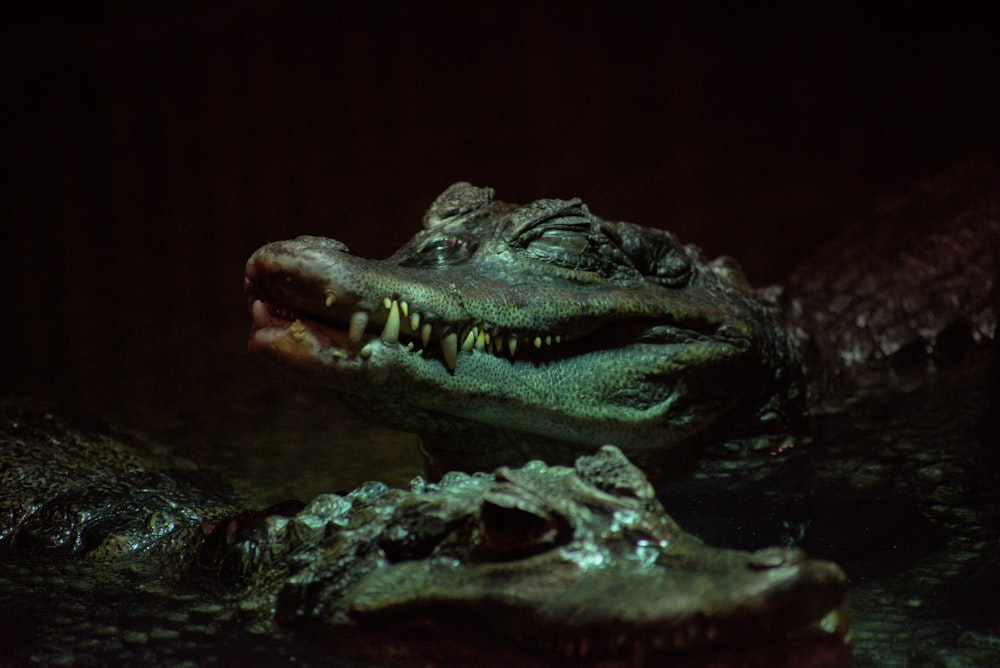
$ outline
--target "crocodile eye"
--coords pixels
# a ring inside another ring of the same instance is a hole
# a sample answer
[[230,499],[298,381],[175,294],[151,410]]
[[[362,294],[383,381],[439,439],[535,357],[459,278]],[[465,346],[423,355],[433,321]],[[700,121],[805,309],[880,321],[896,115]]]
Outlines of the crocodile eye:
[[556,229],[549,229],[527,243],[527,250],[533,254],[545,257],[564,257],[568,255],[580,255],[587,249],[588,243],[587,237],[574,230]]
[[589,223],[581,225],[563,225],[534,230],[532,235],[522,241],[524,252],[534,258],[578,272],[589,272],[605,276],[611,276],[620,268],[616,265],[621,259],[609,256],[600,242],[592,241],[589,235]]
[[427,268],[456,265],[466,262],[475,252],[478,247],[478,243],[469,239],[450,236],[434,238],[425,243],[415,252],[400,263],[402,266]]
[[545,551],[565,542],[567,535],[567,525],[561,517],[541,508],[529,508],[520,500],[494,496],[493,500],[487,499],[482,504],[479,517],[479,538],[477,550],[480,555],[496,559],[513,559],[522,558]]
[[440,509],[429,503],[403,503],[397,511],[394,520],[378,538],[378,544],[390,562],[396,562],[423,558],[430,554],[447,535],[454,520],[440,515]]

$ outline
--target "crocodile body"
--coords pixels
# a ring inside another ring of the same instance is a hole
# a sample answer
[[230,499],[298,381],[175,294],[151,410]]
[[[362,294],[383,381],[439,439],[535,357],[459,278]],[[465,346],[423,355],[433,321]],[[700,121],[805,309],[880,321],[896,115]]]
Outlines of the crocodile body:
[[[378,660],[463,665],[472,660],[485,665],[551,665],[567,654],[603,665],[654,663],[669,653],[682,665],[744,665],[747,660],[794,666],[802,656],[822,656],[825,665],[847,665],[844,575],[833,563],[808,559],[799,551],[779,547],[750,552],[711,548],[685,532],[663,511],[644,475],[613,446],[579,459],[574,467],[548,466],[538,460],[522,468],[503,467],[492,474],[449,473],[438,485],[415,480],[408,491],[370,482],[345,495],[321,495],[306,506],[290,503],[254,512],[215,486],[197,486],[199,472],[175,461],[143,453],[106,433],[84,430],[54,416],[3,404],[3,470],[0,487],[5,505],[0,528],[0,607],[5,629],[29,626],[33,632],[1,648],[5,661],[144,661],[141,654],[92,646],[95,635],[119,641],[130,633],[116,628],[123,623],[160,629],[166,640],[154,662],[183,660],[207,643],[216,656],[233,658],[242,642],[267,661],[288,660],[307,665],[316,645],[333,654]],[[58,616],[39,606],[41,573],[60,573],[77,587],[59,595],[59,608],[72,611],[78,600],[97,595],[91,604],[120,618],[88,626],[87,619],[104,620],[103,612],[71,619],[70,628],[58,628]],[[214,609],[215,633],[168,631],[205,608]],[[38,643],[39,630],[54,626],[57,651]],[[31,565],[33,576],[13,577]],[[250,627],[256,627],[256,640],[246,640]],[[300,645],[286,644],[290,632]]]

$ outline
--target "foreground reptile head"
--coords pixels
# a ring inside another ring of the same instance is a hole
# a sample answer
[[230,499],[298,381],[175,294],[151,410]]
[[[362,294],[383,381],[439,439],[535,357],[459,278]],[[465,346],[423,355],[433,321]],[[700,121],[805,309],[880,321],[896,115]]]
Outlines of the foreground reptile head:
[[640,666],[648,654],[669,652],[682,665],[701,665],[710,656],[719,666],[752,656],[762,665],[796,665],[794,657],[810,656],[815,665],[838,665],[850,655],[843,638],[847,622],[839,616],[845,593],[844,574],[832,563],[809,559],[796,550],[770,548],[752,553],[711,548],[681,529],[663,510],[645,476],[613,446],[605,446],[596,455],[580,457],[573,468],[532,462],[520,469],[502,467],[492,474],[448,473],[439,484],[416,483],[410,492],[370,483],[345,496],[320,496],[294,518],[279,517],[252,523],[247,531],[228,531],[230,550],[250,556],[227,559],[245,572],[263,568],[273,575],[289,564],[288,575],[261,579],[269,584],[244,603],[244,609],[276,610],[278,624],[344,653],[395,658],[449,660],[454,664],[505,665],[505,659],[491,660],[497,647],[514,646],[518,664],[537,653],[623,661]]
[[743,283],[736,268],[726,261],[706,262],[695,247],[682,245],[669,232],[596,218],[579,200],[541,200],[522,207],[494,201],[492,190],[459,182],[443,193],[426,214],[423,230],[387,260],[367,260],[350,255],[341,243],[320,237],[302,237],[261,247],[248,261],[246,279],[253,320],[250,348],[322,376],[357,411],[383,424],[421,434],[442,470],[480,468],[527,461],[535,452],[562,463],[607,441],[618,444],[635,457],[691,441],[725,423],[728,435],[772,433],[780,429],[797,390],[792,353],[773,312]]
[[[250,652],[292,632],[311,650],[321,645],[334,656],[363,656],[383,664],[398,661],[421,665],[544,666],[564,664],[566,652],[603,667],[652,664],[667,652],[673,666],[798,665],[849,666],[850,654],[842,611],[846,578],[835,564],[806,558],[800,551],[776,548],[750,552],[711,548],[682,530],[665,512],[644,475],[611,445],[577,460],[575,467],[548,466],[537,460],[521,468],[502,467],[491,474],[447,474],[438,485],[415,480],[406,491],[368,482],[346,495],[323,494],[307,505],[288,503],[250,512],[203,473],[166,455],[140,451],[102,431],[86,431],[51,415],[0,402],[0,575],[5,601],[22,600],[16,616],[30,626],[51,618],[69,619],[89,649],[76,658],[100,656],[98,663],[120,663],[114,643],[93,645],[107,630],[87,624],[109,605],[132,628],[171,628],[171,644],[250,642]],[[51,574],[62,562],[71,587],[65,598],[47,598],[33,569],[14,583],[4,577],[18,564]],[[207,608],[217,617],[210,637],[190,622]],[[31,637],[24,640],[24,655],[3,654],[5,663],[30,664]],[[239,630],[250,624],[259,632],[250,638]],[[75,620],[66,609],[93,611]],[[141,596],[160,592],[147,606]]]

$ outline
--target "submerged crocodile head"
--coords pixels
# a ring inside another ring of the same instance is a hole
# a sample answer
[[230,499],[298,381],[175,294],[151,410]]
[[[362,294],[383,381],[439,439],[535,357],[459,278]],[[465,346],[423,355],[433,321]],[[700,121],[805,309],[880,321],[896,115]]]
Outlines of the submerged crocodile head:
[[548,466],[536,460],[521,468],[502,467],[492,474],[449,473],[436,485],[417,480],[408,491],[370,482],[345,496],[321,495],[294,518],[278,517],[229,541],[231,549],[251,556],[250,562],[272,573],[282,572],[275,564],[289,564],[289,571],[277,579],[258,579],[243,608],[274,616],[279,625],[345,654],[453,665],[547,665],[545,655],[559,663],[567,656],[592,658],[601,666],[658,664],[669,652],[672,665],[802,665],[849,665],[845,618],[841,618],[846,578],[835,564],[806,558],[800,551],[775,547],[752,552],[712,548],[685,532],[665,513],[646,477],[613,446],[605,446],[596,455],[579,457],[574,467]]
[[797,390],[793,353],[773,311],[749,289],[729,261],[706,262],[696,247],[682,245],[670,232],[596,218],[580,200],[541,200],[522,207],[494,201],[492,190],[458,182],[442,193],[425,216],[423,230],[387,260],[367,260],[350,255],[343,243],[310,236],[265,245],[248,260],[246,279],[253,320],[250,349],[321,375],[357,412],[386,425],[420,434],[441,470],[490,468],[500,464],[519,464],[541,453],[553,461],[566,462],[602,443],[615,442],[645,465],[649,454],[691,441],[725,423],[730,435],[772,433],[781,429]]

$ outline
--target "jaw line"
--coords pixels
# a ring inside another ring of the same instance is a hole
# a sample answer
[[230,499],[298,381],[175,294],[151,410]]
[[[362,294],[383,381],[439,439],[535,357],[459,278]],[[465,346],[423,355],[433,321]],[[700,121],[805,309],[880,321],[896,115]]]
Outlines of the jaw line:
[[[661,430],[664,417],[673,412],[674,397],[668,392],[665,400],[629,410],[623,419],[623,407],[606,401],[623,387],[635,386],[643,370],[611,362],[598,364],[612,370],[600,385],[579,382],[581,366],[593,366],[595,356],[617,355],[617,348],[543,361],[505,358],[477,350],[458,354],[455,371],[449,371],[437,350],[429,356],[396,343],[386,343],[377,336],[368,336],[358,351],[330,344],[343,336],[321,324],[298,320],[292,322],[253,327],[249,348],[295,368],[339,394],[357,413],[393,428],[434,436],[435,440],[452,437],[471,447],[470,437],[477,431],[495,435],[500,430],[511,430],[525,438],[597,446],[610,441],[632,451],[649,448],[649,430]],[[657,435],[658,444],[669,441],[668,434]],[[673,438],[683,440],[688,432],[680,431]],[[468,424],[465,428],[454,425],[456,419]]]
[[[377,351],[381,357],[397,351],[396,360],[402,360],[405,354],[417,359],[435,362],[452,375],[459,375],[470,360],[495,359],[505,363],[500,368],[493,366],[489,371],[503,375],[503,367],[511,367],[523,372],[565,363],[580,364],[579,360],[611,351],[619,351],[634,345],[678,346],[697,341],[700,334],[676,325],[659,322],[653,317],[630,317],[617,322],[605,323],[596,322],[590,327],[575,327],[576,333],[565,341],[557,337],[528,336],[520,340],[516,354],[510,354],[506,348],[499,352],[492,346],[464,348],[459,343],[454,365],[449,364],[439,342],[432,338],[427,347],[410,335],[395,334],[396,340],[388,341],[374,331],[384,326],[384,322],[374,318],[368,328],[356,339],[343,323],[320,319],[309,313],[298,314],[253,297],[250,306],[253,322],[250,339],[250,349],[255,352],[268,349],[289,351],[298,348],[288,359],[299,366],[313,366],[304,363],[311,354],[320,363],[316,366],[336,367],[346,361],[367,360]],[[654,329],[658,330],[656,340],[644,341],[643,336]],[[445,325],[457,333],[461,328]],[[289,337],[298,343],[280,340]]]

